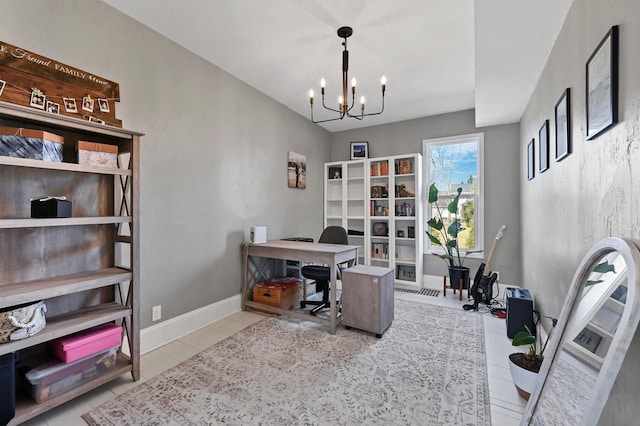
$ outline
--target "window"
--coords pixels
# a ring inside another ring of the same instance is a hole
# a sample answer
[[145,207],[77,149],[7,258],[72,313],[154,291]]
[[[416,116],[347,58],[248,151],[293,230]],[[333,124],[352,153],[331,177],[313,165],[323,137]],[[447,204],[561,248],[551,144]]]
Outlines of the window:
[[[473,134],[428,140],[423,140],[423,152],[425,176],[425,188],[429,188],[433,182],[439,190],[438,203],[441,211],[446,212],[447,206],[457,193],[457,188],[462,188],[457,214],[460,218],[464,229],[459,235],[459,244],[461,249],[476,250],[483,250],[483,219],[484,215],[483,190],[483,134]],[[426,222],[434,215],[436,205],[430,205],[424,197]],[[425,252],[439,252],[443,249],[431,243],[429,239],[425,238]],[[450,213],[450,219],[453,220],[454,215]]]

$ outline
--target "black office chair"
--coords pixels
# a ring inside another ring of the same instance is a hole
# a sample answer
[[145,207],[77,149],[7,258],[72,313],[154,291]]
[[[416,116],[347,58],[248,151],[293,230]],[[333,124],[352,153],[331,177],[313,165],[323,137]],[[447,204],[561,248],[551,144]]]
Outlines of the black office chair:
[[[302,276],[316,281],[316,292],[322,291],[322,301],[306,300],[300,302],[301,309],[309,305],[316,305],[310,312],[311,315],[316,315],[321,309],[330,308],[330,302],[329,297],[330,293],[330,266],[316,265],[307,265],[302,267],[301,272]],[[319,239],[318,243],[337,244],[348,245],[348,236],[346,230],[339,226],[330,226],[325,228]],[[332,265],[331,267],[338,267],[338,265]],[[341,271],[339,267],[338,274]]]

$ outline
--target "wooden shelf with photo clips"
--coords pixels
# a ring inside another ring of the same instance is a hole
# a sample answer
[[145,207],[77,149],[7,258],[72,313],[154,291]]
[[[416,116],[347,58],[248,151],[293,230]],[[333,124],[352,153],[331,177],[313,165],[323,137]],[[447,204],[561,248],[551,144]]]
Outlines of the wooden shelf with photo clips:
[[[51,340],[106,323],[121,324],[127,347],[125,351],[118,349],[115,365],[106,372],[61,394],[37,404],[28,394],[16,393],[16,414],[10,425],[22,423],[127,373],[135,380],[140,379],[139,280],[139,159],[141,133],[103,125],[72,117],[0,101],[0,125],[20,126],[62,134],[68,147],[73,147],[78,140],[95,140],[118,147],[118,168],[97,167],[76,164],[73,149],[64,151],[63,163],[0,156],[0,199],[7,201],[0,208],[0,311],[19,305],[43,300],[46,307],[47,327],[33,336],[0,345],[0,355],[22,351],[43,352]],[[37,197],[47,193],[66,196],[72,203],[72,218],[31,218],[30,195]]]

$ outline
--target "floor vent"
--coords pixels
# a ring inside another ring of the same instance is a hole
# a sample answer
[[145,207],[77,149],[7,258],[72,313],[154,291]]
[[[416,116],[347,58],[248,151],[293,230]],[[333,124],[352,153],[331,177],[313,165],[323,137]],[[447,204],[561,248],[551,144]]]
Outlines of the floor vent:
[[428,296],[437,297],[440,295],[440,290],[436,289],[424,288],[421,290],[417,290],[401,288],[394,288],[396,292],[397,291],[408,293],[417,294]]

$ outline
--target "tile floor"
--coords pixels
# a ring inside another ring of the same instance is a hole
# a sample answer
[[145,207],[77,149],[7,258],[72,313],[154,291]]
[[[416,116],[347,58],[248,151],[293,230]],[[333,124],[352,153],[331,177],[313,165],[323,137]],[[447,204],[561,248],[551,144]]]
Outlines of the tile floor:
[[[29,421],[27,425],[68,426],[83,426],[87,424],[81,419],[81,415],[142,382],[189,358],[201,351],[261,319],[262,315],[249,312],[239,312],[142,356],[141,363],[141,381],[133,383],[129,374],[116,380]],[[506,357],[514,350],[506,336],[504,319],[499,319],[486,312],[484,319],[492,424],[496,426],[505,426],[518,425],[526,402],[519,397],[512,383]],[[465,297],[461,302],[449,289],[447,296],[432,297],[400,292],[396,292],[396,298],[458,308],[463,304],[468,302]]]

